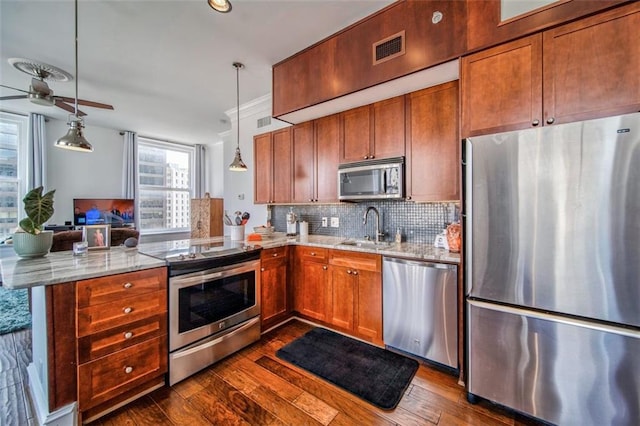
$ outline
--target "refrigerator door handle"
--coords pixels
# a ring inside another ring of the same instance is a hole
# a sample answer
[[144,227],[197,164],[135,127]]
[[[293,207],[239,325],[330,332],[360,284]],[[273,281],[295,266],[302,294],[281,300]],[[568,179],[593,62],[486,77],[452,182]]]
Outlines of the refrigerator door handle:
[[633,338],[640,339],[640,331],[608,324],[589,321],[542,312],[491,303],[473,299],[466,300],[470,305],[485,309],[517,315],[523,315],[532,318],[570,325],[597,331],[614,333],[615,334]]

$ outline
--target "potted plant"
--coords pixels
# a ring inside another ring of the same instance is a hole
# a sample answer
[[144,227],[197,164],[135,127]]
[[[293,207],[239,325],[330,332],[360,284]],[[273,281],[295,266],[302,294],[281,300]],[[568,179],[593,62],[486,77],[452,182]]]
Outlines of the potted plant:
[[54,212],[54,196],[55,190],[50,191],[43,195],[43,187],[41,186],[29,191],[23,199],[24,207],[27,217],[21,220],[18,228],[13,236],[13,244],[14,250],[18,256],[30,258],[45,256],[49,251],[52,245],[53,237],[53,231],[45,231],[43,228],[44,223],[50,219]]

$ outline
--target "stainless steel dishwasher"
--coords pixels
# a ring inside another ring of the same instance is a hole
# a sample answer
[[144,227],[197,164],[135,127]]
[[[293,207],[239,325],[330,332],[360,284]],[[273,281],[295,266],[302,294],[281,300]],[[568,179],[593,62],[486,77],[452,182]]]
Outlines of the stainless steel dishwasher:
[[385,345],[430,360],[458,369],[457,290],[457,266],[455,265],[383,257],[383,328]]

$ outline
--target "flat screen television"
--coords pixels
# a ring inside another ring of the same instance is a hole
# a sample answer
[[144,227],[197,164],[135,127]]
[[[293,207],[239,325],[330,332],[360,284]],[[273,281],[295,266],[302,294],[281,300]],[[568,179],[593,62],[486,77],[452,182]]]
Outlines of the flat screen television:
[[134,224],[135,199],[105,199],[83,198],[83,199],[73,199],[74,217],[74,225],[77,226],[91,225],[108,224],[114,227],[123,226],[129,226]]

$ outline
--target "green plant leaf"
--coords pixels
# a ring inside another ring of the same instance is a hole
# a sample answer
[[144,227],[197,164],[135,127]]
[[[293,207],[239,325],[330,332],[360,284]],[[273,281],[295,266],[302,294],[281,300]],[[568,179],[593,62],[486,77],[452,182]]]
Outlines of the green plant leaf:
[[[20,226],[27,232],[34,234],[41,230],[44,223],[51,218],[54,212],[54,196],[55,190],[50,191],[43,195],[43,187],[40,186],[28,192],[23,199],[25,211],[31,223],[29,223],[24,220],[20,222]],[[25,226],[23,226],[23,221],[25,222]]]
[[34,225],[33,221],[29,218],[28,217],[23,219],[19,222],[19,224],[20,228],[26,232],[35,235],[38,233],[38,230]]

